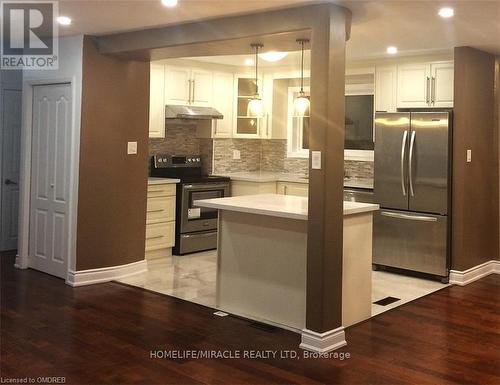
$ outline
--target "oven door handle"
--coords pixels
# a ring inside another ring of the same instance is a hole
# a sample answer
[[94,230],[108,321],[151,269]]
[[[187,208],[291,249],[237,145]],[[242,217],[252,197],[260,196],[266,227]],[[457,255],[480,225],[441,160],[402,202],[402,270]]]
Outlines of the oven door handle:
[[206,233],[190,235],[188,234],[182,234],[182,237],[185,238],[194,238],[209,237],[213,237],[216,232],[212,232],[210,233]]
[[183,185],[183,189],[186,190],[200,190],[215,189],[219,189],[228,187],[229,185],[225,183],[220,183],[218,184],[189,184]]

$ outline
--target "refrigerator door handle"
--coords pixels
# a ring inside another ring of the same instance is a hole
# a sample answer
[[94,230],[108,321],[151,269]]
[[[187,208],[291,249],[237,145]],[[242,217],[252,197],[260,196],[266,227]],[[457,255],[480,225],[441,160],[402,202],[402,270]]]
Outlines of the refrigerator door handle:
[[414,148],[415,139],[416,135],[416,131],[412,131],[410,142],[409,156],[408,169],[409,182],[410,194],[412,197],[414,196],[413,179],[412,175]]
[[405,130],[403,135],[401,147],[401,187],[403,196],[406,196],[405,177],[405,166],[404,168],[405,162],[404,163],[405,158],[405,152],[407,139],[408,135],[408,132],[409,131]]
[[437,222],[437,218],[436,217],[432,217],[419,215],[412,215],[396,213],[392,212],[383,211],[379,214],[386,217],[401,219],[417,221],[428,222]]

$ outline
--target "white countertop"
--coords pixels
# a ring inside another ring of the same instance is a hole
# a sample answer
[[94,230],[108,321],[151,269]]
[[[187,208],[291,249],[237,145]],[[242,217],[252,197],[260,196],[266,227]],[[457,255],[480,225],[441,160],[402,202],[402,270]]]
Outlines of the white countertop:
[[345,179],[344,180],[344,187],[347,188],[356,188],[369,189],[373,189],[374,187],[373,183],[373,179],[367,178],[347,178]]
[[[197,206],[213,208],[246,213],[272,216],[293,219],[308,220],[308,198],[304,197],[273,194],[262,194],[260,195],[253,195],[232,197],[203,200],[198,200],[193,203]],[[349,215],[375,211],[379,209],[379,205],[353,202],[344,202],[344,215]]]
[[[254,171],[252,172],[220,173],[214,174],[215,175],[228,177],[235,181],[244,181],[261,183],[272,182],[276,182],[309,183],[308,176],[299,174],[279,173],[260,171]],[[356,188],[373,189],[373,179],[365,178],[346,178],[344,181],[344,187],[349,188]]]
[[175,184],[180,182],[180,179],[167,178],[149,177],[148,180],[148,185],[167,184]]

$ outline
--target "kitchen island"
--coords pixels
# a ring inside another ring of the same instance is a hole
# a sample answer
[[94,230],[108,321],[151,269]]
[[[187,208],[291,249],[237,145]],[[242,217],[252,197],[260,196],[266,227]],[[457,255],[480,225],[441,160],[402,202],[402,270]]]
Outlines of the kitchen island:
[[[234,314],[296,331],[300,331],[305,328],[307,235],[308,199],[304,197],[264,194],[213,199],[196,201],[194,205],[219,209],[219,224],[216,304],[218,309]],[[373,212],[378,209],[378,205],[352,202],[344,202],[343,308],[343,326],[347,326],[371,317],[372,219]]]

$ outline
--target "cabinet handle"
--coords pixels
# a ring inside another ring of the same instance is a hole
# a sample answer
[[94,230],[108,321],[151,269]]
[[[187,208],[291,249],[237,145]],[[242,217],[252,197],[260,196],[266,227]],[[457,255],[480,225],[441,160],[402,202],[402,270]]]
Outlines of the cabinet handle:
[[159,239],[164,237],[164,235],[161,235],[157,236],[147,237],[146,240],[150,240]]
[[147,210],[147,213],[150,213],[163,212],[167,210],[163,209],[153,209],[151,210]]
[[195,80],[192,80],[192,98],[191,103],[194,103],[195,101]]
[[426,103],[429,104],[430,104],[430,86],[431,88],[430,81],[430,77],[427,77],[426,88]]
[[191,104],[192,100],[192,80],[190,80],[192,79],[188,80],[188,90],[189,88],[188,95],[189,93],[188,98],[188,104]]
[[287,187],[289,186],[285,185],[284,184],[284,188],[283,192],[284,190],[284,195],[287,195]]
[[436,78],[434,77],[432,77],[432,85],[431,102],[433,104],[435,104],[436,85]]

